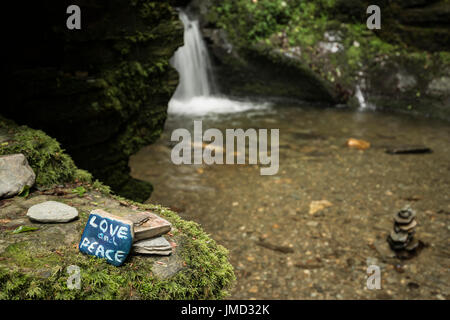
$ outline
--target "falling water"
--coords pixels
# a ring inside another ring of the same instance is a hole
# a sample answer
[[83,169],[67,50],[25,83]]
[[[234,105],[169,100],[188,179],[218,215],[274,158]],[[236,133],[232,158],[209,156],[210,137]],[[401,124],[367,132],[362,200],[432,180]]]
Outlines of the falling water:
[[356,86],[355,95],[359,103],[360,109],[362,110],[366,110],[367,108],[367,104],[363,95],[361,89],[359,85]]
[[174,95],[169,103],[169,113],[176,114],[202,115],[212,113],[218,114],[240,112],[252,109],[264,108],[269,104],[257,105],[249,102],[235,101],[218,95],[213,75],[211,62],[206,45],[202,37],[198,20],[192,20],[185,12],[180,11],[179,16],[184,25],[184,46],[178,49],[171,61],[172,64],[179,73],[180,77],[180,83]]
[[207,49],[201,34],[198,20],[191,20],[184,11],[180,11],[179,16],[184,25],[184,46],[178,49],[173,58],[172,63],[180,75],[180,84],[175,93],[174,98],[178,100],[188,100],[194,97],[203,96],[210,96],[213,92],[214,82],[211,70],[211,63]]
[[367,101],[365,96],[364,95],[363,91],[366,90],[367,87],[365,78],[362,77],[364,73],[360,72],[361,77],[356,85],[355,90],[355,97],[357,98],[359,105],[359,110],[362,111],[372,110],[376,110],[376,106],[373,104]]

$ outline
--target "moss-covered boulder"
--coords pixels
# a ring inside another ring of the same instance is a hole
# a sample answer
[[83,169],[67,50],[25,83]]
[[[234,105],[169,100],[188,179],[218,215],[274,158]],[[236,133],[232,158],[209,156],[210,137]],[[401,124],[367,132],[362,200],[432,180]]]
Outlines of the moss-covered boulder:
[[169,60],[177,48],[183,44],[183,29],[172,4],[177,1],[121,0],[103,1],[77,1],[81,9],[81,30],[68,30],[66,26],[66,8],[70,3],[66,1],[48,1],[30,4],[25,11],[20,4],[8,4],[6,10],[17,28],[5,37],[6,58],[2,62],[3,75],[8,81],[6,95],[1,114],[19,123],[42,130],[59,140],[80,168],[87,169],[97,178],[102,180],[120,194],[141,201],[147,200],[153,187],[147,182],[133,180],[129,175],[128,158],[141,147],[154,141],[159,137],[167,115],[167,105],[178,83],[178,74],[169,64]]
[[420,0],[384,1],[377,2],[381,9],[382,30],[369,30],[366,25],[368,16],[366,11],[371,2],[363,0],[313,0],[298,1],[268,0],[251,1],[235,0],[193,0],[189,8],[192,14],[197,14],[202,21],[204,34],[209,40],[211,50],[214,54],[219,83],[226,93],[242,95],[263,94],[284,96],[312,101],[343,103],[353,106],[361,105],[355,94],[361,89],[366,105],[373,105],[379,109],[412,113],[450,120],[450,88],[447,81],[450,77],[449,26],[450,16],[448,0],[424,1]]
[[[159,206],[145,205],[134,203],[102,193],[88,185],[84,186],[89,192],[72,192],[76,186],[80,191],[81,185],[66,185],[66,186],[33,193],[26,197],[16,197],[12,199],[0,201],[0,299],[219,299],[225,297],[234,279],[233,270],[228,261],[228,253],[224,248],[216,244],[196,223],[184,221],[173,212]],[[77,246],[91,210],[99,208],[114,213],[137,210],[151,210],[172,223],[173,227],[171,233],[166,236],[173,246],[173,252],[169,257],[139,255],[135,254],[130,255],[122,267],[114,267],[104,260],[81,254]],[[57,201],[65,203],[78,209],[80,217],[77,221],[61,224],[46,224],[32,223],[26,216],[27,208],[45,201]],[[70,274],[66,269],[73,265],[79,267],[81,272],[81,288],[72,290],[66,285]],[[14,230],[26,230],[20,232]]]
[[50,137],[41,130],[35,130],[25,126],[18,126],[12,121],[4,118],[0,116],[0,155],[5,155],[19,153],[24,154],[36,175],[36,187],[46,187],[61,183],[72,182],[92,182],[92,176],[89,172],[77,168],[70,156],[65,153],[56,139]]
[[[232,96],[245,97],[256,97],[260,98],[273,97],[293,99],[330,104],[336,103],[340,100],[336,95],[331,85],[316,75],[305,62],[299,59],[292,59],[292,56],[274,48],[263,41],[253,41],[249,39],[243,24],[253,24],[251,17],[239,9],[253,3],[245,4],[235,1],[224,4],[220,1],[210,0],[192,0],[187,8],[188,14],[199,19],[202,26],[202,30],[213,59],[213,71],[220,93]],[[223,6],[229,8],[227,12],[220,11]],[[227,22],[219,16],[223,15]],[[263,20],[268,17],[259,16]]]
[[[0,117],[0,155],[22,152],[36,174],[36,185],[13,198],[0,200],[0,299],[219,299],[225,297],[234,280],[233,267],[229,264],[227,250],[216,243],[195,223],[182,220],[176,213],[160,206],[136,203],[111,194],[108,187],[97,181],[93,181],[91,174],[77,168],[71,158],[61,148],[58,142],[41,131],[18,125]],[[81,254],[77,247],[90,212],[95,209],[103,209],[113,213],[141,211],[152,211],[171,222],[173,227],[167,237],[173,244],[173,254],[167,257],[131,255],[122,267],[114,267],[103,260]],[[73,222],[58,224],[41,224],[30,221],[26,214],[31,206],[46,201],[58,201],[77,208],[80,218]],[[79,267],[81,272],[81,290],[70,290],[67,285],[69,275],[67,268],[73,265]]]

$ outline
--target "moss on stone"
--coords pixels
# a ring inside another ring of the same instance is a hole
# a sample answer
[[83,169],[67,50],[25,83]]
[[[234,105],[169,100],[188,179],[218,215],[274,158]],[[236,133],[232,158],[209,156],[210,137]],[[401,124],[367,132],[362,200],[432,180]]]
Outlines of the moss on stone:
[[[38,187],[46,187],[47,193],[51,194],[53,189],[50,185],[65,185],[63,194],[70,196],[39,196],[37,192],[31,193],[27,198],[16,197],[1,204],[0,219],[18,221],[22,226],[25,213],[29,206],[48,200],[60,201],[76,207],[79,211],[79,220],[71,223],[59,225],[40,225],[39,229],[30,233],[13,234],[16,224],[10,227],[0,223],[0,299],[211,299],[221,299],[225,297],[235,278],[232,267],[228,261],[228,251],[216,243],[196,223],[183,220],[175,213],[161,206],[137,203],[118,196],[112,195],[109,188],[97,180],[93,182],[90,174],[77,168],[72,160],[60,147],[58,142],[41,131],[31,129],[25,126],[17,126],[14,122],[0,118],[0,154],[23,152],[37,174]],[[181,270],[170,277],[161,277],[154,269],[157,258],[134,255],[129,258],[124,266],[119,268],[109,265],[106,261],[81,254],[76,247],[91,210],[95,208],[103,208],[107,210],[130,210],[131,207],[143,210],[150,210],[169,220],[173,226],[173,235],[179,245],[180,251],[177,255]],[[81,290],[71,290],[66,286],[69,275],[66,271],[69,265],[76,265],[81,269],[82,285]],[[72,192],[81,188],[87,191],[80,194]]]
[[[225,297],[235,279],[232,266],[228,263],[228,251],[216,243],[196,223],[184,221],[175,213],[160,206],[139,204],[122,198],[91,191],[86,195],[69,200],[62,198],[58,201],[68,201],[80,211],[80,220],[60,226],[45,226],[32,234],[22,234],[14,235],[8,231],[0,233],[1,244],[10,244],[0,251],[0,299],[221,299]],[[81,254],[76,245],[87,221],[89,210],[100,205],[108,210],[122,210],[132,206],[142,210],[151,210],[171,222],[173,226],[173,236],[180,248],[176,255],[180,261],[180,270],[170,277],[162,277],[160,272],[156,272],[158,258],[138,255],[131,255],[122,267],[111,266],[104,260]],[[66,270],[69,265],[77,265],[81,271],[81,290],[70,290],[67,286],[68,274]],[[32,193],[29,200],[15,199],[18,208],[24,208],[42,199]],[[8,214],[11,218],[20,217],[20,209],[5,210],[3,214]],[[64,228],[64,232],[51,231],[53,228]],[[93,202],[89,198],[93,198],[97,201]]]
[[0,128],[9,135],[10,139],[3,142],[0,146],[0,155],[19,153],[23,153],[36,174],[36,182],[37,186],[51,186],[51,185],[77,181],[84,182],[91,182],[92,178],[91,174],[84,170],[78,169],[71,158],[64,151],[56,140],[50,137],[40,130],[34,130],[25,126],[18,127],[12,122],[0,117]]
[[[370,2],[363,0],[311,0],[299,1],[263,0],[256,2],[236,0],[194,0],[198,12],[204,12],[206,7],[209,14],[203,14],[205,29],[218,28],[226,31],[226,35],[220,37],[232,43],[224,49],[232,47],[234,54],[242,49],[256,45],[262,45],[293,59],[299,60],[332,88],[337,102],[353,105],[355,89],[358,85],[362,88],[367,101],[380,109],[392,111],[413,112],[437,118],[450,119],[450,110],[448,106],[449,92],[436,95],[428,89],[435,82],[442,77],[447,77],[450,67],[448,56],[448,39],[450,32],[443,26],[448,25],[448,0],[437,0],[432,3],[421,1],[420,7],[410,5],[408,1],[396,2],[381,1],[382,15],[382,30],[368,30],[366,23],[366,10]],[[213,46],[213,52],[219,52],[221,41],[216,41]],[[223,64],[228,65],[226,54],[217,57]],[[407,89],[401,81],[407,78],[411,79]],[[259,86],[261,90],[271,92],[271,88],[264,90],[264,84]],[[249,60],[244,62],[244,68],[253,62]],[[266,87],[271,87],[271,81],[266,81]],[[212,36],[213,43],[216,36]]]
[[[183,27],[170,1],[135,0],[131,1],[112,0],[108,2],[93,0],[84,5],[92,15],[83,22],[83,32],[69,32],[52,13],[55,9],[52,4],[39,5],[39,9],[49,15],[48,20],[38,21],[39,25],[28,28],[41,30],[34,40],[11,47],[14,69],[7,68],[9,81],[8,94],[8,107],[1,111],[2,115],[19,123],[42,130],[58,140],[76,162],[78,167],[88,170],[96,178],[101,180],[116,192],[141,201],[148,200],[151,184],[147,182],[138,182],[143,188],[135,194],[131,192],[137,183],[129,176],[128,158],[142,147],[155,141],[161,133],[167,114],[167,105],[178,84],[177,71],[169,66],[169,60],[175,51],[183,42]],[[29,54],[23,47],[40,47],[39,53]]]

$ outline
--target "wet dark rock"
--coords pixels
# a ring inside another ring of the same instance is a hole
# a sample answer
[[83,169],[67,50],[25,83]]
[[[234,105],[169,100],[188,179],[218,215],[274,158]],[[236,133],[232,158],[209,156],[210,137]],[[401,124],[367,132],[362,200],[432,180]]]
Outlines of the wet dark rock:
[[408,233],[398,232],[392,231],[390,235],[390,239],[395,243],[404,243],[407,241],[408,237]]
[[261,240],[257,242],[257,245],[275,251],[286,254],[293,253],[294,253],[294,249],[290,247],[273,244],[268,242],[264,240]]
[[417,254],[420,247],[420,241],[414,239],[415,229],[417,222],[415,221],[416,215],[415,211],[410,208],[411,207],[407,207],[395,214],[394,219],[394,227],[387,239],[391,249],[396,252],[397,258],[404,259],[408,259],[412,257]]
[[402,145],[404,146],[399,146],[391,147],[386,150],[386,153],[391,154],[421,154],[432,153],[431,149],[425,146],[417,145]]
[[421,286],[418,284],[413,282],[409,282],[407,285],[409,289],[417,289]]

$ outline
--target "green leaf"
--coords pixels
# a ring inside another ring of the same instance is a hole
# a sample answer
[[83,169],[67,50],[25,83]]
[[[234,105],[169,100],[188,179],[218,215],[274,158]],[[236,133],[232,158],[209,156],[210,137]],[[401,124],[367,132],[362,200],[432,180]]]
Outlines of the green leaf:
[[13,234],[17,234],[25,232],[29,232],[38,230],[39,228],[27,226],[19,226],[19,227],[15,229],[12,233]]
[[22,189],[19,194],[19,197],[23,197],[24,198],[28,197],[30,191],[30,187],[27,185],[25,185]]
[[72,190],[72,193],[77,194],[78,194],[79,197],[83,197],[84,195],[87,191],[83,186],[80,186]]

